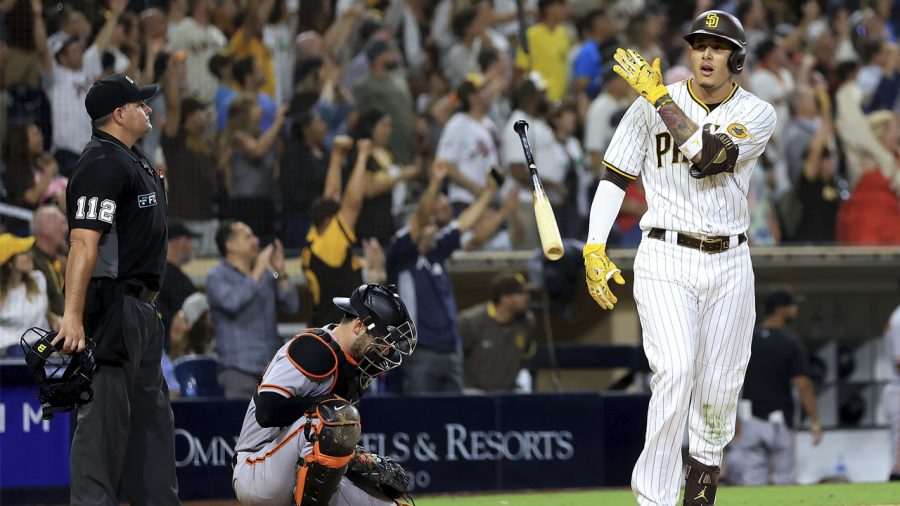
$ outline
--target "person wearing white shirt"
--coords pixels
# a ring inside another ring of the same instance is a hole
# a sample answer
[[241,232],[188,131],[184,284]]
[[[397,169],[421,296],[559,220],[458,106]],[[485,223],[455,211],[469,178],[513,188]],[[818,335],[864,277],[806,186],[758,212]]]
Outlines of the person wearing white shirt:
[[294,59],[293,35],[296,31],[298,17],[296,13],[299,8],[299,0],[285,0],[276,4],[275,8],[281,7],[280,11],[273,13],[273,19],[263,27],[263,43],[273,56],[276,85],[275,98],[278,103],[289,103],[293,95]]
[[588,154],[591,168],[596,171],[600,168],[604,154],[615,131],[613,120],[617,112],[627,109],[636,96],[625,80],[618,78],[609,66],[602,80],[602,91],[591,103],[587,112],[584,139],[584,147]]
[[[786,68],[787,58],[786,52],[780,43],[774,40],[768,40],[761,43],[758,47],[756,53],[758,65],[749,78],[749,84],[751,91],[764,101],[773,105],[778,119],[772,138],[772,144],[779,148],[784,141],[785,133],[791,117],[788,101],[788,97],[795,90],[795,84],[791,72]],[[780,195],[792,187],[788,173],[787,162],[783,156],[779,156],[774,159],[775,171],[775,194]],[[771,149],[770,154],[782,155],[780,151]]]
[[106,15],[106,21],[96,36],[92,45],[86,51],[79,38],[56,39],[53,46],[48,47],[45,26],[37,11],[35,22],[35,40],[45,79],[45,88],[51,104],[51,118],[53,126],[52,149],[60,167],[60,174],[69,177],[85,144],[91,139],[91,125],[83,104],[89,88],[102,72],[102,57],[118,24],[118,20],[127,5],[127,0],[112,0]]
[[215,76],[210,73],[208,66],[209,59],[225,47],[228,43],[227,39],[219,29],[211,23],[211,18],[216,8],[215,0],[196,0],[192,11],[189,16],[171,25],[168,33],[169,49],[175,51],[184,51],[187,57],[186,62],[187,73],[186,78],[189,90],[193,94],[204,103],[211,103],[215,97],[218,82]]
[[20,238],[8,233],[0,235],[0,357],[12,346],[18,346],[22,334],[31,327],[49,329],[48,314],[48,301],[45,276],[39,271],[35,270],[31,252],[35,237]]
[[493,98],[494,89],[480,74],[470,74],[457,89],[460,111],[453,115],[447,123],[438,142],[436,157],[450,161],[454,164],[450,172],[449,197],[456,215],[471,204],[486,186],[488,174],[492,166],[499,165],[499,155],[494,135],[496,128],[486,115],[487,110]]
[[885,328],[884,341],[885,348],[884,353],[888,360],[888,383],[883,390],[883,404],[890,428],[890,451],[889,456],[891,464],[890,481],[900,481],[900,307],[897,307],[891,315]]

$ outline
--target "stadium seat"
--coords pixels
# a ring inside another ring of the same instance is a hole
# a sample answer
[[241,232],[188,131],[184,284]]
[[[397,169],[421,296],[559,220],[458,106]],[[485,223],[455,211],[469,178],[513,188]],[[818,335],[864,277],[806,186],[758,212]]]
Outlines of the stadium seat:
[[224,392],[217,379],[217,361],[215,356],[192,354],[175,359],[173,363],[175,375],[181,387],[181,397],[224,397]]

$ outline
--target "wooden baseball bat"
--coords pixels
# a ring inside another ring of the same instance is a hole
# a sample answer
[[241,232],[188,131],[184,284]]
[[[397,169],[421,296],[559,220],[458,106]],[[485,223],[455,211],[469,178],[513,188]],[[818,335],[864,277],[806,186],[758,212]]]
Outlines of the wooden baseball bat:
[[533,184],[533,201],[535,217],[542,246],[545,257],[553,261],[557,260],[563,256],[564,250],[556,219],[552,207],[541,182],[526,133],[529,124],[523,120],[515,121],[514,129],[519,136],[523,148]]

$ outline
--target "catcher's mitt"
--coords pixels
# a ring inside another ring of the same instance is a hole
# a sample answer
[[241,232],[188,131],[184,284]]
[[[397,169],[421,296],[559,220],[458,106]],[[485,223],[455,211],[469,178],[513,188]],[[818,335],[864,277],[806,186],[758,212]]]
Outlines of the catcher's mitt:
[[355,450],[354,457],[349,464],[345,476],[358,486],[374,488],[393,500],[406,496],[409,485],[409,479],[403,467],[393,458],[380,456],[369,451],[363,447],[358,445]]

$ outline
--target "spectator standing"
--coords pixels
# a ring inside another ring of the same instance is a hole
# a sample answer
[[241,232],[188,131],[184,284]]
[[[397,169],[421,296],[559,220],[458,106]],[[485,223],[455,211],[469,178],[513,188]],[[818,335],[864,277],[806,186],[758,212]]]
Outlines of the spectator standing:
[[[30,250],[35,242],[33,237],[20,238],[8,233],[0,235],[0,356],[4,355],[11,346],[18,346],[23,332],[32,327],[49,328],[48,319],[48,301],[46,291],[46,280],[41,272],[35,270]],[[52,328],[58,328],[58,323],[54,315]]]
[[168,48],[173,51],[183,51],[186,55],[186,64],[187,72],[186,79],[188,91],[203,103],[212,103],[216,96],[218,81],[217,77],[209,71],[209,60],[229,44],[225,36],[211,21],[216,8],[216,0],[196,0],[191,3],[192,7],[188,16],[177,22],[171,24],[168,33]]
[[472,307],[459,314],[459,331],[463,347],[464,383],[467,391],[488,392],[512,392],[520,389],[517,379],[522,372],[526,362],[534,355],[537,346],[535,317],[528,307],[530,299],[523,275],[502,273],[492,279],[490,286],[490,300]]
[[539,0],[538,7],[540,14],[540,22],[527,30],[528,54],[519,48],[516,55],[515,64],[518,71],[526,74],[531,71],[538,72],[547,84],[547,94],[551,101],[559,102],[566,96],[569,77],[569,54],[572,43],[568,31],[563,24],[569,13],[568,0]]
[[[749,78],[750,89],[761,99],[773,105],[777,116],[776,128],[770,142],[779,149],[783,149],[784,135],[787,127],[790,123],[790,110],[787,99],[795,87],[793,76],[787,66],[787,56],[781,43],[773,39],[769,39],[759,45],[756,52],[758,65]],[[787,172],[787,166],[782,156],[773,157],[774,161],[774,171],[776,184],[775,193],[779,195],[791,187]],[[770,151],[769,154],[780,153],[777,151]]]
[[43,135],[37,125],[29,120],[14,122],[7,134],[4,152],[5,156],[6,170],[4,176],[4,184],[9,196],[4,200],[10,204],[33,210],[46,202],[55,203],[61,199],[67,184],[67,178],[58,176],[59,165],[50,153],[45,152],[43,148]]
[[400,165],[406,165],[413,162],[413,100],[407,86],[391,75],[392,71],[400,66],[400,54],[388,43],[377,39],[368,45],[366,55],[370,66],[368,76],[352,88],[352,93],[356,103],[359,104],[359,112],[364,113],[366,108],[379,107],[391,116],[392,129],[390,138],[387,145],[395,160]]
[[450,171],[449,198],[457,215],[476,199],[486,185],[490,168],[499,166],[500,160],[496,142],[497,136],[496,127],[486,115],[495,94],[493,83],[487,83],[481,74],[469,74],[456,90],[456,95],[459,101],[459,111],[452,116],[441,133],[435,156],[452,162],[454,166]]
[[363,239],[375,238],[381,243],[387,243],[395,231],[395,216],[401,213],[406,200],[406,181],[419,174],[419,169],[415,164],[400,167],[390,149],[388,142],[392,134],[393,123],[390,115],[379,108],[370,108],[360,115],[350,136],[356,141],[372,139],[372,151],[367,163],[365,183],[365,201],[356,226],[356,235]]
[[229,118],[227,127],[221,137],[218,166],[224,173],[225,186],[228,194],[228,202],[223,214],[227,217],[237,219],[247,223],[266,240],[270,240],[274,232],[275,210],[272,195],[277,177],[277,151],[276,146],[284,120],[286,108],[281,105],[276,112],[274,121],[267,131],[261,133],[257,126],[262,116],[262,109],[253,95],[242,95],[229,104]]
[[372,264],[370,254],[382,250],[377,240],[371,241],[363,239],[362,243],[367,262],[366,273],[362,272],[362,261],[352,250],[356,242],[355,226],[363,208],[366,179],[366,167],[373,148],[372,140],[364,139],[356,141],[355,157],[352,170],[345,189],[341,192],[341,169],[353,145],[352,140],[346,137],[337,137],[335,141],[326,177],[324,193],[312,203],[310,210],[312,225],[307,236],[307,244],[302,253],[302,266],[313,297],[312,326],[322,325],[340,315],[340,310],[330,303],[332,298],[351,291],[362,282],[383,282],[385,278],[383,254]]
[[262,91],[261,87],[265,80],[265,76],[262,65],[252,57],[239,58],[235,57],[235,62],[232,66],[232,72],[236,86],[235,93],[221,101],[226,106],[217,110],[217,123],[219,130],[225,130],[230,113],[230,103],[240,95],[249,95],[255,99],[261,109],[261,114],[254,124],[258,126],[260,130],[265,131],[273,124],[277,110],[277,105],[272,96]]
[[329,162],[329,151],[324,145],[327,134],[327,128],[321,117],[313,110],[308,110],[295,116],[291,124],[290,133],[286,139],[280,180],[283,208],[283,241],[286,249],[293,250],[303,247],[310,226],[310,207],[312,202],[323,193]]
[[578,22],[578,29],[584,40],[577,52],[572,64],[572,88],[575,93],[584,93],[591,100],[595,99],[600,92],[604,79],[603,71],[604,63],[601,47],[604,41],[615,33],[615,24],[603,8],[598,8],[590,11]]
[[[838,211],[837,220],[837,241],[842,244],[873,245],[900,245],[900,200],[891,186],[891,182],[878,167],[874,166],[874,158],[865,157],[860,161],[865,164],[863,174],[855,186],[848,200],[843,203]],[[886,150],[893,154],[895,159],[900,160],[900,130],[897,118],[893,112],[881,110],[867,115],[868,125],[872,133]]]
[[49,303],[49,310],[56,315],[62,315],[64,310],[63,286],[65,261],[69,246],[68,235],[68,225],[65,216],[58,207],[48,205],[41,207],[35,211],[32,222],[32,234],[35,239],[32,255],[35,269],[41,272],[47,282],[47,295]]
[[166,121],[162,130],[161,145],[167,165],[166,172],[170,215],[184,221],[188,227],[199,233],[199,253],[204,256],[215,254],[216,215],[219,193],[214,144],[208,135],[209,115],[207,105],[192,97],[181,98],[178,90],[176,73],[167,73],[164,86],[166,109]]
[[478,61],[478,56],[483,47],[489,46],[490,42],[485,37],[485,33],[490,23],[492,15],[490,2],[482,1],[461,9],[453,15],[452,24],[452,30],[457,42],[449,47],[448,51],[441,59],[442,74],[450,81],[451,86],[456,87],[460,85],[468,74],[479,72]]
[[792,187],[796,187],[800,182],[803,172],[803,155],[808,148],[813,137],[822,124],[817,105],[817,98],[828,92],[823,82],[814,89],[805,85],[798,86],[788,97],[788,106],[790,110],[790,121],[785,131],[784,140],[784,151],[788,177]]
[[298,308],[298,295],[284,268],[284,252],[280,241],[276,240],[260,250],[259,239],[245,223],[225,219],[221,224],[215,240],[223,260],[209,271],[206,281],[206,293],[213,319],[214,337],[219,363],[218,380],[228,398],[250,398],[256,390],[257,381],[275,350],[282,344],[277,328],[278,309],[285,313],[295,313]]
[[[563,105],[556,109],[551,116],[550,124],[553,129],[556,142],[555,148],[557,152],[555,156],[563,166],[563,175],[558,181],[558,191],[557,200],[553,202],[562,237],[578,237],[582,235],[581,219],[582,215],[579,211],[577,197],[580,188],[587,192],[586,176],[584,165],[584,154],[579,141],[574,136],[577,129],[577,112],[574,105]],[[588,206],[585,201],[583,217],[588,215]]]
[[51,104],[53,132],[52,147],[54,155],[59,163],[60,174],[70,177],[82,150],[91,137],[91,126],[89,120],[84,114],[84,102],[89,88],[102,71],[101,59],[118,24],[118,19],[127,6],[127,0],[111,0],[109,15],[89,48],[85,50],[82,41],[76,37],[60,40],[48,48],[45,26],[41,18],[40,2],[32,2],[35,9],[35,40],[42,63],[45,79],[44,85]]
[[188,276],[183,272],[182,267],[192,260],[193,254],[192,238],[196,238],[198,234],[194,234],[182,223],[172,219],[168,224],[168,239],[166,259],[166,267],[159,296],[156,302],[156,307],[165,330],[165,349],[170,349],[170,343],[173,319],[187,297],[196,292],[197,288]]
[[276,0],[260,0],[251,8],[245,9],[242,24],[230,38],[229,48],[236,60],[251,58],[259,67],[261,76],[258,90],[273,98],[276,92],[276,82],[273,55],[266,47],[262,39],[263,35],[263,27],[269,18]]
[[293,35],[296,31],[299,3],[286,0],[276,0],[268,20],[263,29],[262,40],[268,52],[272,55],[275,78],[275,86],[274,97],[277,103],[289,103],[293,95],[294,72]]
[[848,179],[852,188],[862,176],[866,166],[863,162],[864,157],[874,160],[874,166],[881,170],[885,178],[889,180],[894,191],[900,195],[900,166],[890,151],[884,148],[876,137],[872,134],[863,111],[863,93],[857,82],[858,64],[854,62],[846,62],[838,65],[838,74],[842,83],[835,95],[835,128],[845,154]]
[[836,161],[827,145],[827,140],[831,134],[831,121],[826,118],[819,130],[813,138],[807,151],[804,155],[803,176],[797,188],[797,196],[800,202],[802,212],[796,235],[791,238],[794,242],[817,243],[833,243],[836,235],[836,219],[842,196],[836,180]]
[[797,317],[798,307],[792,294],[784,289],[778,289],[767,295],[764,302],[765,319],[754,334],[743,390],[743,399],[751,404],[750,415],[739,418],[739,433],[730,444],[725,460],[729,483],[739,485],[792,484],[796,482],[796,466],[794,433],[794,405],[792,386],[798,390],[801,403],[811,422],[810,429],[813,445],[818,445],[822,438],[822,429],[818,416],[815,390],[808,372],[807,351],[795,334],[788,327]]
[[620,119],[623,111],[631,104],[635,97],[634,92],[623,79],[618,79],[610,65],[605,71],[602,83],[602,91],[591,103],[588,109],[585,126],[584,146],[589,156],[590,167],[600,168],[603,158],[615,130],[614,117]]
[[476,201],[446,226],[440,229],[436,225],[434,208],[439,189],[448,171],[448,163],[437,161],[433,166],[429,185],[419,202],[407,225],[395,234],[386,253],[389,280],[397,284],[400,293],[419,332],[419,341],[415,357],[411,359],[404,372],[403,389],[405,393],[440,392],[463,392],[462,344],[459,335],[456,304],[450,280],[443,265],[452,253],[461,247],[461,235],[475,226],[497,189],[496,183],[491,178]]

